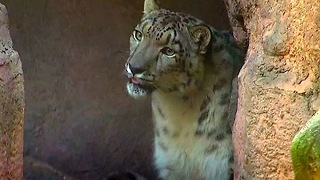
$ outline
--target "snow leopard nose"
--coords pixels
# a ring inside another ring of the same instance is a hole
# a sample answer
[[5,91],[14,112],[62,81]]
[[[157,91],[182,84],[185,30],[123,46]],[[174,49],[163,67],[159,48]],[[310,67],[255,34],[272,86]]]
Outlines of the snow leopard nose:
[[141,74],[145,72],[147,70],[144,68],[136,66],[138,67],[133,66],[130,62],[128,65],[129,65],[129,68],[132,73],[132,74],[136,75],[134,74]]

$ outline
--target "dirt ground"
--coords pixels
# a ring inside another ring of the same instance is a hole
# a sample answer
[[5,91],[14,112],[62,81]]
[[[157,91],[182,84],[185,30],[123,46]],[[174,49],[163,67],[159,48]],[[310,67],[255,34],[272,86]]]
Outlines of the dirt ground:
[[[149,100],[136,102],[126,94],[125,87],[126,79],[122,72],[128,53],[128,41],[130,34],[141,15],[143,7],[143,0],[93,0],[89,1],[83,0],[0,0],[7,7],[9,15],[11,35],[14,43],[14,48],[19,52],[23,65],[25,83],[26,105],[26,113],[24,139],[24,174],[26,179],[59,179],[63,176],[68,176],[79,179],[100,179],[110,172],[116,170],[131,170],[136,171],[153,180],[155,176],[152,164],[152,142],[153,132]],[[175,1],[161,0],[162,7],[189,13],[204,20],[219,29],[229,29],[229,23],[222,0],[208,1],[186,0]]]

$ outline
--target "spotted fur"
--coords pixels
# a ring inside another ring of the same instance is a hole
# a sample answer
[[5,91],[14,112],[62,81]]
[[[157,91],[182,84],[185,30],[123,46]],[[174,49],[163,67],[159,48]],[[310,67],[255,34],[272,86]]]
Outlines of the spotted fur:
[[226,31],[219,31],[200,20],[190,15],[171,11],[159,8],[158,4],[153,0],[145,0],[144,14],[140,23],[136,26],[130,39],[130,55],[126,64],[125,71],[129,79],[127,86],[128,93],[135,98],[143,97],[151,93],[152,99],[153,116],[155,125],[155,143],[154,162],[161,179],[170,180],[190,179],[209,180],[228,180],[231,176],[232,143],[228,115],[232,79],[240,68],[244,57],[241,49],[237,46],[231,33]]

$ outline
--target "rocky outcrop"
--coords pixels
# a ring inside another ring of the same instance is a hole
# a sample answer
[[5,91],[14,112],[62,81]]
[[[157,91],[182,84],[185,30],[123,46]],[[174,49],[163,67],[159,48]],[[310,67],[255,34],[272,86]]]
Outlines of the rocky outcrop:
[[23,168],[23,128],[24,106],[24,96],[23,75],[20,58],[17,52],[13,50],[13,44],[9,34],[7,10],[4,5],[0,4],[0,179],[14,179],[16,180],[23,179],[22,166]]
[[273,0],[269,1],[247,0],[225,0],[228,7],[229,16],[236,35],[241,43],[245,45],[247,40],[249,45],[245,64],[239,75],[239,93],[238,108],[234,128],[234,139],[236,167],[237,171],[235,179],[294,179],[293,167],[290,152],[292,141],[296,133],[305,125],[307,121],[319,108],[319,76],[320,52],[319,15],[320,1],[307,0],[303,1],[283,1]]

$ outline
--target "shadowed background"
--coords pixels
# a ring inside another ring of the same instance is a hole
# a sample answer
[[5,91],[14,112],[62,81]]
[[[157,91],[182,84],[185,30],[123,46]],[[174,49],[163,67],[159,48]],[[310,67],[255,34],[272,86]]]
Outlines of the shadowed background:
[[[27,0],[0,0],[8,8],[11,35],[14,43],[14,48],[19,52],[23,65],[25,82],[26,110],[24,134],[24,173],[26,179],[59,179],[60,172],[81,179],[100,179],[110,172],[116,170],[131,170],[136,171],[151,179],[155,178],[152,163],[152,142],[153,132],[149,100],[135,101],[126,94],[125,85],[126,79],[122,72],[129,50],[128,41],[132,31],[142,14],[143,6],[143,0]],[[229,29],[229,24],[224,5],[222,0],[201,1],[193,0],[181,0],[177,1],[161,0],[161,7],[192,14],[219,29]]]

